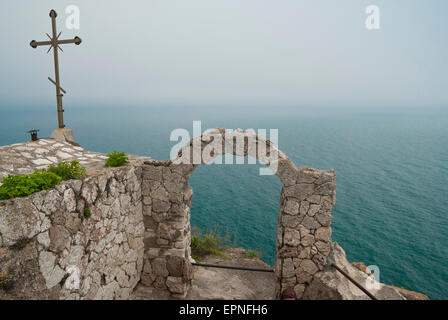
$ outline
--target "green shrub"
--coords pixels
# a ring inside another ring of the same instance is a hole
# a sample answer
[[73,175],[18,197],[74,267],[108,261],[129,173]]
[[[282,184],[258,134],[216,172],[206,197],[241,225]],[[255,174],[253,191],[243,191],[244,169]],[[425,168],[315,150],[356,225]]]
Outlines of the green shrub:
[[107,153],[108,158],[105,163],[105,166],[108,167],[115,167],[122,166],[127,163],[129,162],[124,152],[120,152],[114,151],[108,154]]
[[2,179],[2,184],[0,187],[0,200],[4,200],[19,197],[23,197],[39,191],[46,190],[55,186],[63,180],[80,179],[86,175],[86,168],[80,166],[78,161],[74,160],[69,163],[63,162],[57,165],[50,165],[48,169],[37,170],[32,174],[16,176],[9,176]]
[[44,170],[36,170],[33,174],[29,174],[20,176],[9,176],[2,179],[2,184],[0,187],[0,200],[10,199],[13,198],[26,196],[39,191],[48,189],[53,187],[60,183],[62,179],[61,177],[52,172],[48,172]]
[[69,163],[63,161],[57,165],[50,165],[48,169],[47,170],[48,172],[52,172],[59,176],[64,180],[77,179],[83,178],[86,174],[86,168],[81,166],[77,160],[74,160]]
[[91,210],[87,207],[85,207],[84,210],[84,217],[87,219],[91,217]]

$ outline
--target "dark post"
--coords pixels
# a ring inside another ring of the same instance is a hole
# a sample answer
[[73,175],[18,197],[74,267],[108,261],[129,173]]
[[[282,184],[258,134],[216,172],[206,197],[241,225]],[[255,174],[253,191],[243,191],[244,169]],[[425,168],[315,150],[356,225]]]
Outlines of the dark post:
[[[62,95],[60,89],[60,81],[59,70],[58,55],[57,44],[55,44],[54,46],[53,44],[54,52],[54,58],[56,86],[57,105],[58,117],[58,122],[59,128],[64,128],[65,126],[63,119],[63,111],[64,113],[62,102]],[[57,15],[56,11],[52,10],[51,9],[50,14],[52,25],[52,42],[53,40],[58,38],[56,28],[56,19]]]

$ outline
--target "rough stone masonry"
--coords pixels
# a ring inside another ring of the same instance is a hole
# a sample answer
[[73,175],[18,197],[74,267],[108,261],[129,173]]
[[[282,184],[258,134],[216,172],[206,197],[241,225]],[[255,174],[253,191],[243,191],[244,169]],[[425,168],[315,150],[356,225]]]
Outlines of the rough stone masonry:
[[[222,143],[222,148],[211,149],[211,159],[230,150],[225,145],[234,144],[231,153],[235,155],[258,157],[257,149],[261,143],[271,151],[266,154],[275,152],[278,156],[272,161],[276,161],[277,175],[283,184],[281,196],[276,245],[277,253],[275,271],[278,278],[278,286],[275,297],[279,298],[281,291],[286,288],[293,288],[300,299],[316,274],[325,268],[331,245],[331,209],[335,201],[335,175],[333,171],[324,171],[303,167],[297,168],[286,155],[261,137],[250,131],[237,130],[235,135],[229,138],[223,129],[216,129],[195,139],[199,139],[201,150],[207,150],[208,145],[218,140]],[[189,154],[192,159],[194,140],[179,152],[179,157],[170,161],[146,161],[143,170],[142,192],[143,198],[143,211],[145,226],[145,242],[146,254],[141,283],[158,288],[166,288],[175,294],[184,295],[187,291],[191,277],[190,256],[190,211],[193,192],[187,181],[197,165],[181,162],[182,155]],[[239,139],[246,142],[242,147],[232,143]],[[255,141],[257,148],[251,148],[248,141]],[[215,138],[220,135],[220,139]]]
[[[29,173],[46,165],[67,160],[78,159],[86,166],[89,175],[86,179],[65,181],[53,189],[44,191],[25,197],[0,202],[0,275],[12,276],[13,282],[12,289],[6,293],[0,290],[0,298],[25,299],[127,299],[140,279],[143,262],[144,247],[143,242],[144,230],[141,197],[141,160],[146,158],[133,157],[130,165],[114,169],[104,169],[105,156],[97,153],[87,152],[83,148],[66,143],[47,139],[43,139],[38,141],[14,145],[0,148],[0,175]],[[79,269],[79,287],[72,290],[65,285],[73,266]],[[91,218],[84,217],[84,208],[90,208]]]
[[[109,169],[103,168],[104,155],[90,152],[68,143],[45,139],[0,148],[0,175],[29,173],[53,163],[78,159],[86,166],[89,176],[83,179],[63,182],[54,189],[44,191],[22,198],[0,202],[0,276],[10,275],[13,280],[13,288],[6,292],[0,289],[0,299],[128,299],[137,283],[167,291],[177,297],[184,297],[188,290],[192,277],[190,210],[193,191],[187,180],[198,164],[183,163],[182,158],[193,147],[195,140],[202,150],[211,150],[207,162],[223,153],[259,158],[269,166],[277,168],[276,174],[283,184],[279,205],[278,227],[276,237],[276,256],[275,273],[278,280],[274,298],[279,298],[283,289],[294,288],[298,299],[366,299],[366,295],[330,267],[330,262],[335,263],[361,282],[372,276],[356,269],[346,260],[344,250],[331,241],[331,209],[335,202],[335,175],[333,170],[318,170],[307,167],[296,167],[288,157],[271,143],[250,131],[237,130],[232,138],[226,137],[223,129],[216,129],[192,140],[175,159],[162,161],[132,155],[130,164],[119,168]],[[398,290],[382,285],[371,292],[388,299],[406,299]],[[79,289],[68,286],[73,265],[79,270]],[[268,149],[267,157],[259,157],[256,150],[260,148]],[[222,148],[207,148],[212,143],[219,140]],[[92,212],[90,219],[83,217],[84,207]],[[246,141],[243,145],[232,144],[235,140]],[[255,141],[256,148],[251,148],[248,141]],[[274,153],[279,157],[268,157]]]

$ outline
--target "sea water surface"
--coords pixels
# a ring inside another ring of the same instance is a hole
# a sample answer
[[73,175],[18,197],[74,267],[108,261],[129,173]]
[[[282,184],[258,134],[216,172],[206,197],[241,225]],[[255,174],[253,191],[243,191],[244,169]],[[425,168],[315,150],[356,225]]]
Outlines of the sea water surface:
[[[102,152],[118,150],[133,154],[148,155],[156,159],[168,159],[172,147],[177,143],[169,139],[172,129],[185,128],[192,134],[192,120],[202,120],[202,130],[213,127],[267,129],[279,129],[279,146],[298,166],[305,165],[321,169],[335,169],[337,188],[336,204],[333,210],[333,239],[342,245],[350,261],[359,261],[379,267],[381,282],[425,293],[432,299],[448,299],[448,110],[433,108],[335,108],[287,107],[275,106],[271,108],[165,106],[137,107],[122,106],[110,107],[92,105],[65,109],[66,126],[74,130],[75,140],[87,149]],[[275,255],[275,239],[281,184],[276,176],[259,176],[260,165],[204,165],[197,168],[189,180],[194,192],[191,214],[191,224],[203,229],[213,229],[216,225],[222,233],[230,232],[240,246],[260,251],[266,263],[273,264]],[[55,107],[46,106],[29,108],[0,106],[0,145],[21,142],[29,138],[28,129],[40,129],[39,136],[49,137],[57,122]]]

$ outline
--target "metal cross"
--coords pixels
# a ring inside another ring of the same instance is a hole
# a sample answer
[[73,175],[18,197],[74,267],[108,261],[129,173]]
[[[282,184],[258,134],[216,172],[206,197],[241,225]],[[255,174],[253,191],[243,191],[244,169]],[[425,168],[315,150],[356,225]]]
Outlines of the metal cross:
[[63,51],[59,44],[68,44],[73,43],[77,45],[81,44],[81,40],[78,36],[73,39],[65,40],[58,40],[61,33],[57,34],[56,29],[56,20],[57,14],[55,10],[51,10],[49,16],[50,14],[52,25],[52,37],[46,33],[50,41],[45,41],[39,42],[32,40],[30,44],[32,48],[37,48],[38,46],[42,46],[49,45],[50,47],[47,52],[48,53],[53,47],[54,51],[55,81],[49,77],[48,78],[56,87],[56,88],[58,119],[59,128],[64,128],[63,113],[64,112],[62,103],[62,99],[63,95],[61,92],[66,93],[66,91],[60,87],[60,81],[59,72],[58,53],[58,49]]

